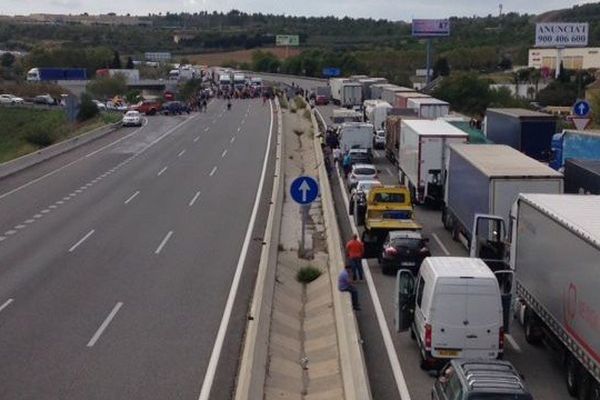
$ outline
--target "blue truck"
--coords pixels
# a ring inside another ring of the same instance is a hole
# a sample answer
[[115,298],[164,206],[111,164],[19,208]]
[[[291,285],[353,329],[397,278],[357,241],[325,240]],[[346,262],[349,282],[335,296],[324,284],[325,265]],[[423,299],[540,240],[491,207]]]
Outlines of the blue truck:
[[61,81],[68,80],[72,81],[77,80],[87,80],[87,72],[85,68],[31,68],[27,74],[27,80],[35,82],[38,81]]
[[534,159],[547,162],[550,158],[551,152],[551,144],[553,136],[557,133],[557,121],[556,117],[552,115],[520,108],[491,108],[486,111],[485,124],[485,132],[486,138],[494,143],[508,145]]
[[552,156],[549,165],[556,170],[563,170],[566,159],[593,160],[600,160],[600,131],[590,131],[564,130],[563,132],[554,135],[551,142]]

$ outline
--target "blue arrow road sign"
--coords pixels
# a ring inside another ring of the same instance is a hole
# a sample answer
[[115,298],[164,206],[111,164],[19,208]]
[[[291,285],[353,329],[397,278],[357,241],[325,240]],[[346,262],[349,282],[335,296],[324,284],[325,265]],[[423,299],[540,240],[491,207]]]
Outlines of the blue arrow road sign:
[[579,100],[574,104],[573,109],[574,114],[579,117],[585,117],[590,113],[591,109],[590,104],[585,100]]
[[319,187],[317,182],[314,178],[306,176],[300,176],[293,181],[290,189],[290,193],[294,201],[298,203],[303,205],[312,203],[317,197],[319,193]]

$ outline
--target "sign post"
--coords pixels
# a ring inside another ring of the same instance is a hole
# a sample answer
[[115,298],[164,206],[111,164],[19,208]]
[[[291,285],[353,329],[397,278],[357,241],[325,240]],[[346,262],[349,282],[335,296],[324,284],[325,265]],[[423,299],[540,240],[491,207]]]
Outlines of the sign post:
[[448,37],[450,34],[450,23],[448,19],[439,20],[431,19],[413,19],[412,24],[412,36],[419,38],[427,38],[427,84],[429,84],[431,79],[431,38],[438,37]]
[[591,107],[588,101],[584,100],[577,100],[573,106],[572,111],[572,120],[574,124],[578,130],[582,130],[586,129],[589,124],[590,120]]
[[301,209],[302,219],[301,240],[300,247],[301,253],[305,253],[305,241],[306,221],[307,223],[311,203],[315,201],[319,194],[319,187],[318,183],[314,178],[306,176],[300,176],[293,181],[290,188],[290,194],[293,200],[299,204]]

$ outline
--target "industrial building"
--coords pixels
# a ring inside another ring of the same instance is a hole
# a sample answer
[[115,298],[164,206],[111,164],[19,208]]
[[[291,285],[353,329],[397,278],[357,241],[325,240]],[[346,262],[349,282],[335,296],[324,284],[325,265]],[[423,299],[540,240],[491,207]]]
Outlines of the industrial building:
[[[592,47],[584,48],[567,48],[561,49],[561,58],[564,68],[575,70],[595,68],[600,68],[600,48]],[[559,50],[555,48],[534,48],[529,50],[529,57],[528,66],[538,69],[542,69],[555,70],[557,63],[557,58]]]

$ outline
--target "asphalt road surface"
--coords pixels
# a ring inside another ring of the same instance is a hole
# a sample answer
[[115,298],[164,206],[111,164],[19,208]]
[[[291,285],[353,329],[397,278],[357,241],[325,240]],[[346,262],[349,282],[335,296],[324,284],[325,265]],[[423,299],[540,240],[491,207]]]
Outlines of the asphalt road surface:
[[[260,100],[236,100],[229,112],[222,100],[210,103],[207,112],[175,117],[149,116],[142,128],[121,129],[100,140],[0,181],[0,356],[0,399],[196,399],[213,384],[210,399],[228,399],[233,388],[248,301],[253,287],[272,182],[274,132],[271,108]],[[234,298],[229,294],[236,277],[241,282]],[[213,353],[218,336],[224,345]],[[262,181],[264,189],[256,196]]]

